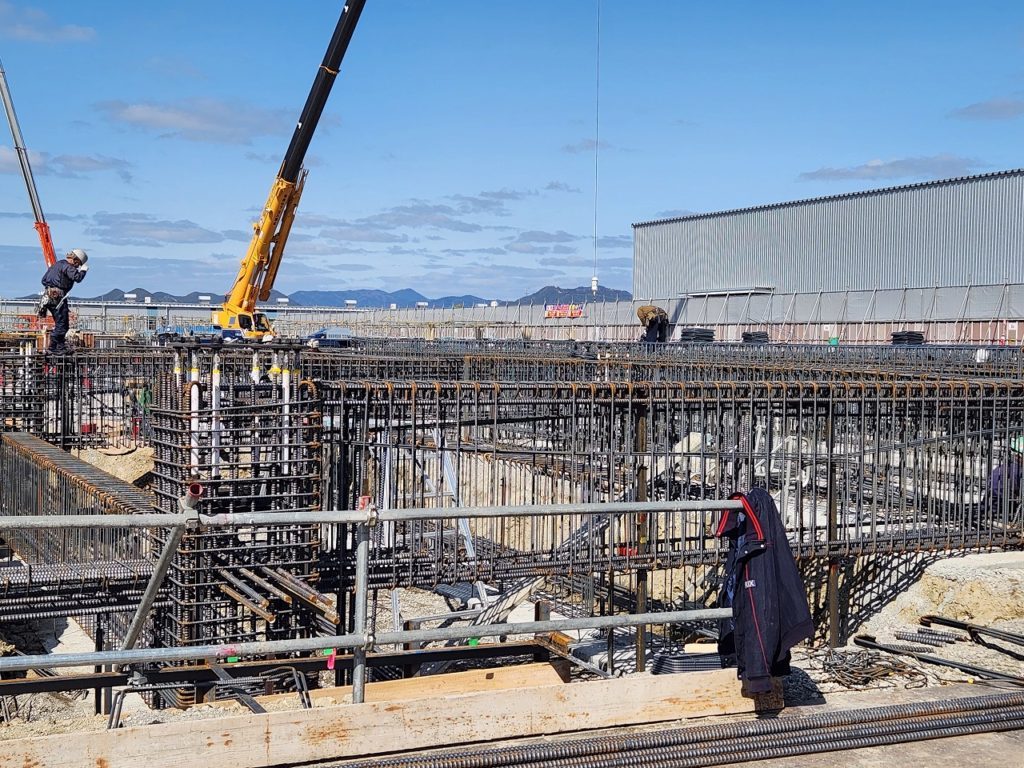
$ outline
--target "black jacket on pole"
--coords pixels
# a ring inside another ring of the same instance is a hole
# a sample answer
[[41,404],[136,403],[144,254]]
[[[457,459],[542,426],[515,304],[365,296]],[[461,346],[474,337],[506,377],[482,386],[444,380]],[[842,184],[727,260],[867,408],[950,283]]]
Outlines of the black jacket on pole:
[[746,683],[746,690],[751,693],[771,691],[771,677],[789,674],[790,648],[813,635],[813,624],[807,602],[806,591],[795,562],[775,501],[767,491],[757,488],[744,495],[736,492],[731,498],[743,501],[744,510],[729,510],[723,513],[716,535],[728,537],[729,545],[725,577],[719,597],[719,606],[732,608],[732,618],[721,621],[719,651],[727,661],[735,659],[739,678]]

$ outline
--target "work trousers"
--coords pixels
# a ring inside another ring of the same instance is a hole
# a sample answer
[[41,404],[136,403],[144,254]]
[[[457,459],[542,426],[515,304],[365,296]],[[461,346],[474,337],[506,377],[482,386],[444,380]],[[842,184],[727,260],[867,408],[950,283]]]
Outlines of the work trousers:
[[651,343],[663,343],[667,341],[669,326],[669,321],[667,317],[657,317],[650,320],[640,341]]
[[57,306],[50,305],[48,309],[54,320],[54,328],[50,336],[49,349],[52,352],[61,352],[66,350],[66,337],[69,330],[70,319],[68,302],[62,299]]

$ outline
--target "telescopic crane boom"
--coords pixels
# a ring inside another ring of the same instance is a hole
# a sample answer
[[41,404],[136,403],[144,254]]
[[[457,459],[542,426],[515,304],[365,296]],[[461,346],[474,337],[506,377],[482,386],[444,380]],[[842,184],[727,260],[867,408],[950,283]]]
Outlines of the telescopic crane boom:
[[366,0],[347,0],[331,40],[313,83],[279,171],[259,220],[254,223],[254,233],[233,285],[220,309],[213,312],[212,322],[226,335],[240,335],[246,339],[265,340],[274,334],[266,314],[256,311],[256,302],[269,299],[302,191],[307,171],[301,166]]
[[56,261],[55,251],[49,227],[42,210],[30,163],[28,154],[16,115],[5,72],[0,61],[0,98],[3,102],[14,143],[14,149],[17,154],[35,218],[35,228],[39,236],[45,262],[47,267],[53,266]]

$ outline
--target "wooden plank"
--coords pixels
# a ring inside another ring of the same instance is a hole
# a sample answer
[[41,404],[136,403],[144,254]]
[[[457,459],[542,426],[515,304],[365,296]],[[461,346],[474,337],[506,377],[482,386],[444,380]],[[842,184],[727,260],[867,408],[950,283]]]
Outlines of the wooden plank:
[[[365,702],[402,701],[477,692],[555,685],[565,681],[560,671],[565,665],[553,663],[542,662],[505,667],[450,673],[442,675],[367,683],[364,696]],[[310,696],[316,706],[351,704],[351,685],[310,690]],[[295,692],[256,696],[257,702],[264,704],[298,699]],[[240,705],[228,700],[221,700],[208,705],[230,709]]]
[[718,653],[718,647],[717,643],[685,643],[682,651],[687,654],[705,654]]
[[396,752],[485,741],[681,719],[689,717],[754,711],[752,700],[742,698],[734,669],[660,676],[636,675],[625,678],[507,690],[469,693],[440,698],[369,703],[178,722],[116,730],[10,740],[3,743],[0,768],[69,768],[73,766],[123,768],[151,765],[166,768],[256,768]]

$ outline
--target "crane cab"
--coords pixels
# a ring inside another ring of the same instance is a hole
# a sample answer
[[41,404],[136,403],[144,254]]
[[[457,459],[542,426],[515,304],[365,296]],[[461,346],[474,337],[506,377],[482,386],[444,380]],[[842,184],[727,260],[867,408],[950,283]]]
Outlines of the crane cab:
[[262,312],[235,312],[221,311],[214,313],[213,321],[224,339],[264,342],[273,340],[276,334],[266,314]]

